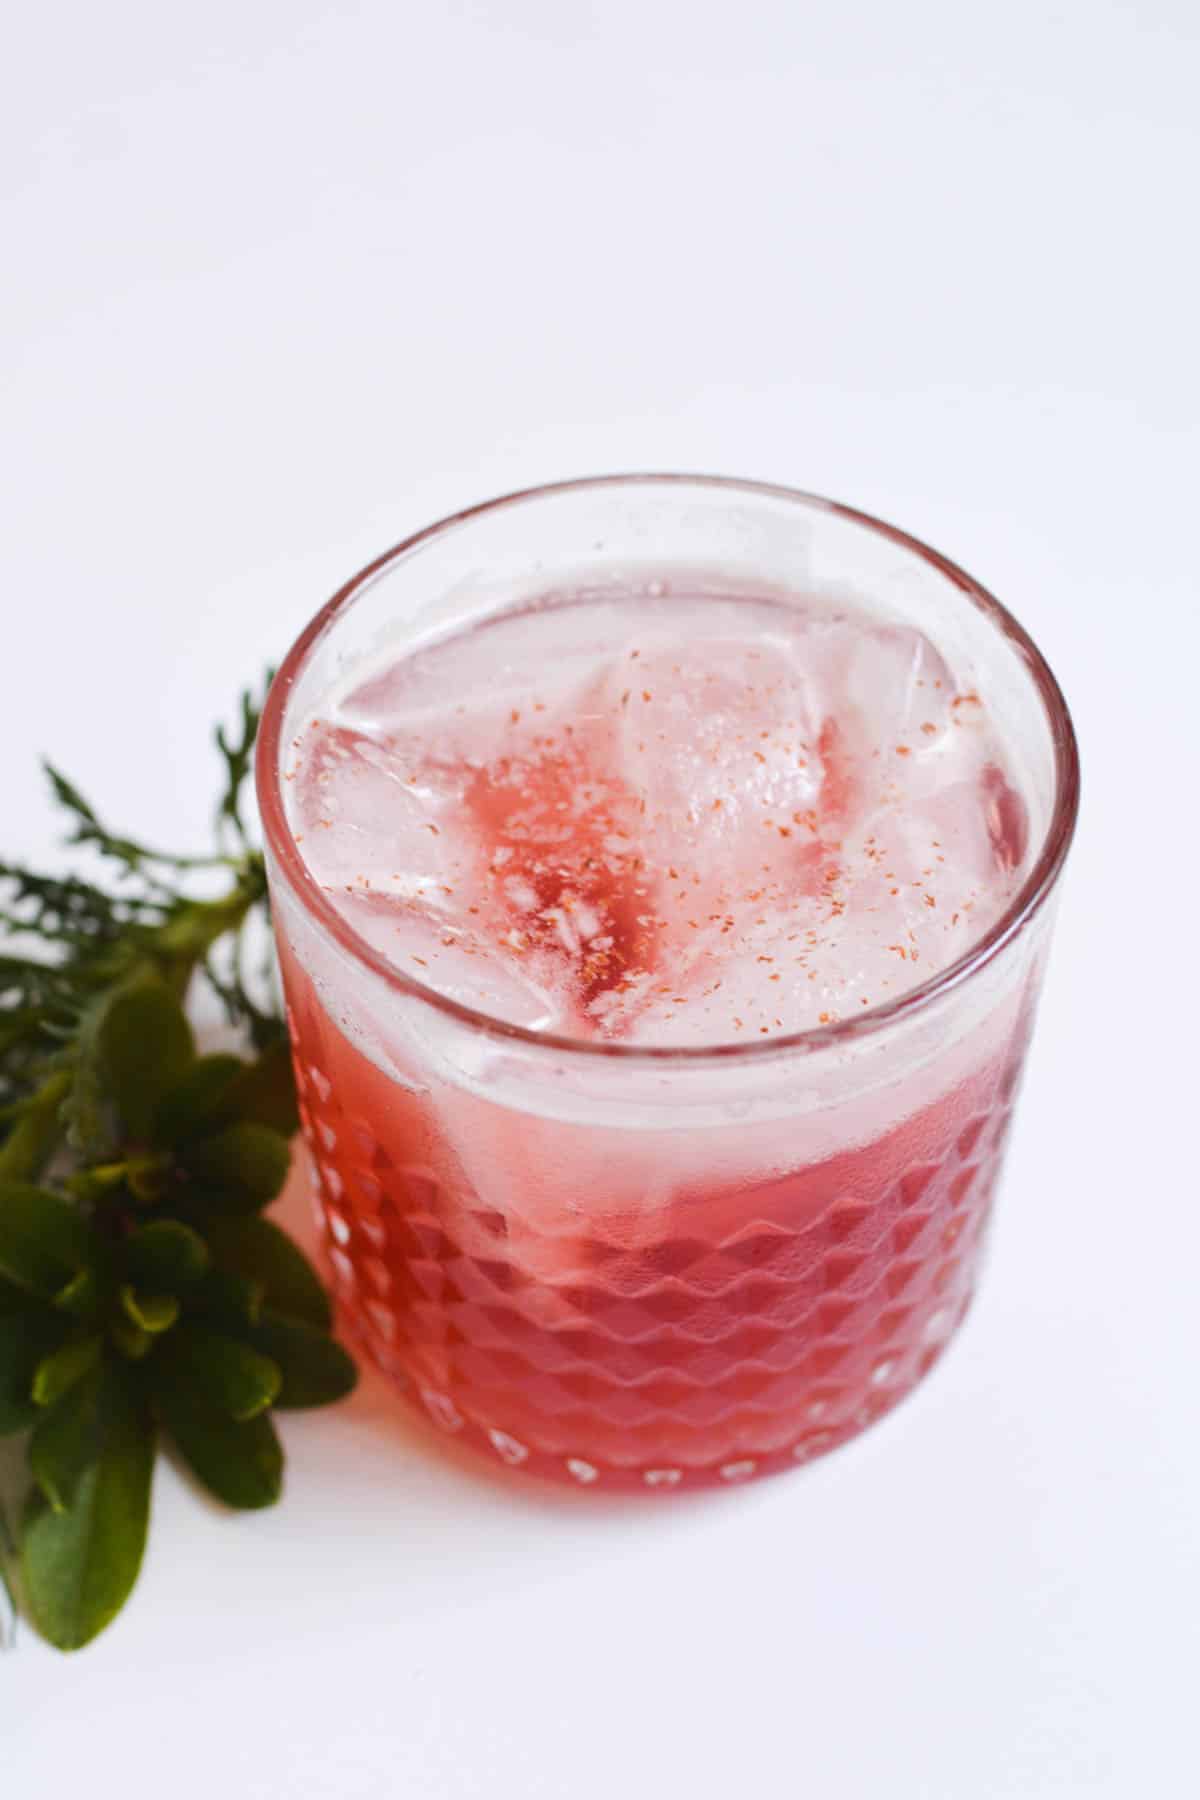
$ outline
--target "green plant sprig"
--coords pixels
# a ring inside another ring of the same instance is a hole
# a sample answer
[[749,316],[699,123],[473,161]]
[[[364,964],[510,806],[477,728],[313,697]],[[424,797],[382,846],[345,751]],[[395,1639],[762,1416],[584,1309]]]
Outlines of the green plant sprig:
[[[271,988],[245,975],[246,929],[266,918],[264,858],[248,837],[241,803],[261,709],[245,694],[236,733],[216,732],[225,779],[216,814],[222,847],[211,856],[175,856],[110,831],[72,783],[48,765],[53,796],[72,821],[68,842],[90,848],[114,873],[108,884],[0,863],[0,931],[13,945],[0,959],[0,1435],[23,1434],[27,1490],[0,1536],[0,1577],[42,1635],[61,1650],[83,1647],[116,1617],[136,1582],[146,1543],[155,1452],[164,1440],[207,1490],[232,1508],[267,1507],[280,1497],[284,1461],[271,1410],[329,1404],[351,1391],[355,1365],[333,1337],[329,1297],[299,1248],[262,1213],[286,1181],[297,1108],[285,1032]],[[195,975],[206,980],[255,1047],[255,1058],[198,1054],[184,1006]],[[200,871],[225,881],[215,898],[198,898],[188,888]]]

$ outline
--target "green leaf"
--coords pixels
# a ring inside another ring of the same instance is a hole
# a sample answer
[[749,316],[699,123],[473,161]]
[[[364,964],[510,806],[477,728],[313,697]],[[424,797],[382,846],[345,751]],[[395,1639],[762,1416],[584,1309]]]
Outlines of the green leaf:
[[[253,768],[253,752],[264,702],[257,701],[251,690],[244,690],[240,697],[240,730],[226,734],[223,724],[216,727],[215,740],[225,765],[226,785],[217,810],[218,835],[224,823],[231,824],[241,842],[246,845],[248,838],[240,807],[241,794]],[[274,677],[274,669],[268,669],[265,682],[268,690]]]
[[94,1639],[120,1611],[136,1582],[144,1552],[149,1516],[154,1454],[154,1432],[147,1415],[129,1394],[114,1384],[112,1403],[107,1407],[99,1455],[81,1477],[69,1507],[57,1513],[38,1495],[32,1500],[26,1515],[21,1554],[22,1586],[33,1623],[50,1643],[63,1650],[79,1649]]
[[29,1447],[29,1465],[35,1479],[54,1510],[62,1512],[70,1504],[82,1475],[100,1456],[111,1406],[121,1403],[112,1399],[114,1376],[96,1360],[74,1383],[60,1392],[34,1428]]
[[265,1302],[274,1312],[298,1319],[320,1329],[328,1329],[332,1322],[332,1305],[319,1277],[298,1246],[273,1222],[257,1215],[244,1218],[214,1220],[208,1230],[208,1242],[219,1267],[246,1275],[260,1284]]
[[241,1423],[197,1402],[189,1391],[166,1384],[155,1393],[159,1416],[182,1458],[204,1487],[228,1506],[240,1509],[256,1509],[274,1505],[282,1491],[283,1451],[269,1417],[265,1412]]
[[110,992],[102,992],[89,1000],[82,1013],[75,1041],[75,1057],[70,1090],[62,1105],[62,1113],[70,1146],[89,1163],[103,1161],[116,1150],[116,1139],[105,1106],[102,1037],[105,1020],[113,997]]
[[288,1140],[272,1129],[252,1123],[239,1123],[187,1147],[179,1161],[191,1178],[193,1203],[214,1214],[241,1214],[256,1211],[278,1196],[286,1181],[290,1160]]
[[121,1304],[132,1323],[152,1335],[157,1335],[170,1329],[180,1317],[180,1301],[173,1295],[144,1293],[126,1283],[120,1290]]
[[189,1226],[174,1220],[155,1220],[134,1232],[126,1241],[124,1247],[125,1266],[135,1280],[147,1286],[170,1291],[186,1289],[199,1280],[210,1266],[210,1251],[203,1238]]
[[20,1107],[11,1130],[0,1149],[0,1179],[35,1181],[52,1155],[62,1135],[61,1108],[71,1084],[70,1074],[62,1069],[51,1075]]
[[116,1163],[97,1165],[75,1171],[65,1177],[63,1185],[70,1196],[91,1206],[101,1202],[124,1186],[129,1170],[129,1162],[122,1160]]
[[154,1345],[155,1339],[153,1335],[127,1317],[114,1320],[110,1330],[111,1341],[125,1359],[131,1362],[139,1362],[147,1356]]
[[279,1366],[244,1342],[203,1327],[183,1324],[164,1339],[155,1365],[172,1385],[192,1394],[206,1407],[240,1421],[254,1417],[275,1402],[283,1382]]
[[112,993],[97,1033],[104,1090],[115,1106],[125,1138],[140,1142],[148,1140],[158,1103],[180,1081],[195,1057],[192,1031],[179,1002],[162,977],[144,973]]
[[40,1410],[33,1398],[34,1378],[39,1365],[58,1348],[69,1328],[68,1322],[47,1311],[11,1311],[0,1314],[0,1437],[24,1430],[39,1416]]
[[242,1120],[267,1126],[289,1138],[299,1129],[296,1090],[289,1045],[285,1037],[270,1045],[238,1076],[225,1097],[232,1116]]
[[184,1076],[159,1102],[155,1112],[152,1134],[153,1141],[159,1145],[178,1145],[199,1134],[214,1123],[224,1123],[237,1115],[226,1104],[228,1093],[236,1078],[249,1067],[238,1056],[214,1054],[198,1058]]
[[99,1362],[103,1347],[101,1337],[93,1336],[70,1340],[40,1362],[35,1374],[33,1386],[33,1399],[40,1408],[50,1407]]
[[77,788],[48,761],[43,759],[43,768],[49,780],[58,803],[76,816],[76,829],[88,832],[102,830],[96,813]]
[[93,1243],[88,1225],[75,1205],[64,1196],[26,1183],[0,1181],[0,1272],[20,1287],[49,1298],[70,1282],[88,1259]]
[[53,1304],[56,1309],[73,1317],[85,1319],[93,1318],[100,1310],[105,1295],[94,1271],[85,1267],[55,1294]]
[[177,1086],[159,1103],[154,1124],[154,1142],[179,1146],[195,1138],[239,1122],[266,1126],[289,1138],[299,1127],[295,1087],[288,1044],[284,1038],[267,1048],[252,1064],[230,1055],[212,1055],[199,1058]]
[[232,1270],[214,1268],[210,1270],[189,1297],[189,1309],[221,1327],[232,1325],[240,1326],[257,1322],[262,1310],[265,1292],[260,1282]]
[[131,1158],[128,1163],[126,1178],[128,1189],[136,1201],[145,1204],[156,1204],[168,1194],[173,1173],[173,1160],[167,1152],[158,1152]]
[[250,1342],[280,1369],[284,1381],[274,1404],[281,1409],[297,1409],[329,1405],[343,1398],[353,1390],[358,1378],[355,1362],[336,1340],[323,1331],[265,1311],[261,1320],[247,1334]]

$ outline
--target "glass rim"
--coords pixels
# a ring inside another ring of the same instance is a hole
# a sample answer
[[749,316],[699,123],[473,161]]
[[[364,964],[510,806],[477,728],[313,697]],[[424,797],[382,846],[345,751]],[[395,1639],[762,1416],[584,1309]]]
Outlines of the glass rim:
[[[574,478],[522,488],[457,511],[409,535],[355,573],[314,616],[293,643],[273,679],[263,708],[256,751],[256,789],[266,842],[297,898],[337,944],[396,993],[415,999],[489,1037],[560,1055],[649,1065],[763,1061],[786,1054],[804,1054],[859,1042],[926,1010],[991,963],[1025,929],[1053,891],[1071,844],[1079,812],[1080,774],[1076,732],[1061,689],[1041,650],[1012,613],[960,566],[909,533],[862,510],[811,492],[771,483],[716,475],[648,472]],[[1055,776],[1054,803],[1041,850],[1020,888],[995,923],[952,963],[898,997],[842,1020],[748,1042],[728,1041],[694,1045],[646,1045],[590,1040],[515,1024],[454,999],[399,969],[368,943],[332,905],[300,854],[285,814],[280,751],[284,716],[290,693],[313,651],[373,578],[420,547],[484,515],[545,497],[617,487],[694,487],[728,495],[783,501],[839,517],[903,548],[943,575],[1017,648],[1037,689],[1051,731]]]

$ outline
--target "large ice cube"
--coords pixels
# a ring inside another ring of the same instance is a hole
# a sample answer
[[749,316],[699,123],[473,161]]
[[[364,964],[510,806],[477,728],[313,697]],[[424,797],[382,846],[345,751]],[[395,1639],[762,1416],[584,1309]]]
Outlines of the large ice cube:
[[461,859],[462,844],[455,839],[452,816],[462,788],[461,771],[433,764],[410,744],[386,741],[343,725],[320,722],[311,732],[295,774],[290,773],[289,809],[294,830],[317,877],[325,882],[386,878],[403,869],[421,887],[445,881]]
[[535,1030],[562,1029],[566,1025],[561,1000],[552,985],[543,985],[537,978],[545,967],[534,959],[520,962],[489,942],[481,931],[465,928],[451,911],[443,911],[436,903],[356,889],[342,891],[338,909],[358,933],[401,972],[444,995],[480,1011]]
[[614,756],[626,785],[637,798],[640,843],[649,868],[659,873],[665,904],[716,906],[726,891],[760,877],[791,880],[797,858],[819,829],[823,768],[821,738],[824,715],[822,699],[791,638],[779,633],[756,638],[702,637],[693,642],[659,634],[637,639],[609,670],[597,698],[612,723]]

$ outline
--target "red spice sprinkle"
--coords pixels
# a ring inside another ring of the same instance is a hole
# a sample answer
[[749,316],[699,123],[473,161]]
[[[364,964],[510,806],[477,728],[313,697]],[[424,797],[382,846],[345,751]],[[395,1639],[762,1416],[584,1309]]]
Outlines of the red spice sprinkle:
[[936,905],[935,897],[931,894],[924,895],[924,902],[928,908],[934,908]]
[[831,1022],[833,1015],[826,1011],[824,1011],[819,1014],[819,1023],[826,1024]]
[[413,955],[412,960],[423,967],[428,967],[427,961],[419,956]]
[[652,695],[651,691],[643,689],[642,692],[642,698],[644,702],[648,702],[652,699]]
[[521,715],[519,709],[511,709],[510,718],[511,723],[515,724],[519,723]]
[[896,755],[907,756],[911,754],[910,748],[905,745],[898,745],[896,748]]
[[435,835],[440,835],[439,827],[431,823],[426,823],[425,828]]
[[920,728],[923,733],[931,736],[937,734],[937,727],[932,721],[926,721],[922,723]]

